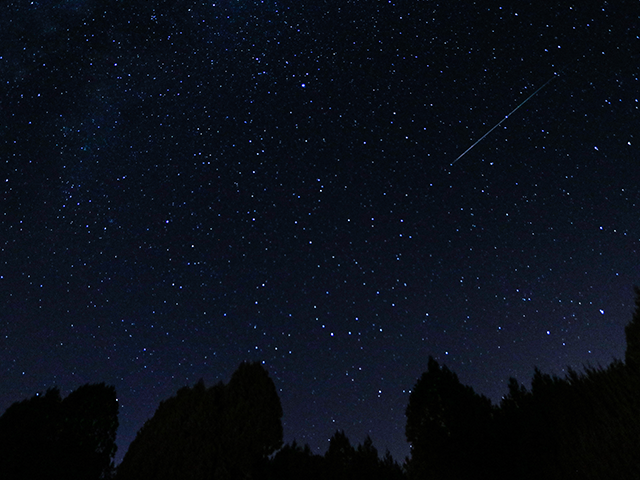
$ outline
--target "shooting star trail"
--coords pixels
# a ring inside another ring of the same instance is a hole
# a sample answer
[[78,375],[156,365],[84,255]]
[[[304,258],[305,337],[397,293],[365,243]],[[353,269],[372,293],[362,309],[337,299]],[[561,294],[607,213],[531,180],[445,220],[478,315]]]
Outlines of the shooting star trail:
[[560,71],[548,80],[540,87],[530,95],[521,103],[492,128],[481,137],[475,142],[466,150],[450,164],[452,166],[494,130],[499,126],[523,105],[534,96],[560,74],[563,71]]

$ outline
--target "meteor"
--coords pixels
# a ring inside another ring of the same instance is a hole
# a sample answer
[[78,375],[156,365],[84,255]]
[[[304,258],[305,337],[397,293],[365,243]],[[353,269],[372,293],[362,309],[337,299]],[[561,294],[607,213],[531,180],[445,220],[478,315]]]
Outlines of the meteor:
[[521,103],[487,132],[475,142],[466,150],[450,164],[452,166],[481,141],[486,137],[494,130],[499,126],[523,105],[534,96],[561,73],[560,71],[558,74],[556,74],[548,80],[540,87],[530,95]]

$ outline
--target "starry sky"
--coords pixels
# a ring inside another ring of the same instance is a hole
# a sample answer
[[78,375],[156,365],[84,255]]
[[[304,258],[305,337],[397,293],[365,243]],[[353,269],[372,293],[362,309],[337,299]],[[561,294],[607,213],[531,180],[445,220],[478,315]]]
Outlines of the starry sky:
[[[370,435],[375,447],[401,461],[410,452],[404,436],[405,410],[411,390],[431,355],[457,373],[461,381],[498,403],[511,375],[528,385],[536,365],[544,372],[562,375],[566,366],[605,365],[624,356],[624,327],[632,317],[634,284],[640,284],[640,191],[640,48],[638,2],[566,1],[475,2],[400,0],[254,0],[170,1],[45,0],[7,2],[0,20],[0,180],[3,206],[0,221],[0,410],[55,385],[66,395],[82,384],[102,382],[116,386],[120,405],[117,461],[156,406],[186,384],[227,382],[241,360],[263,361],[282,398],[285,442],[295,439],[323,454],[334,431],[342,428],[354,444]],[[460,158],[462,153],[521,104],[520,108]]]

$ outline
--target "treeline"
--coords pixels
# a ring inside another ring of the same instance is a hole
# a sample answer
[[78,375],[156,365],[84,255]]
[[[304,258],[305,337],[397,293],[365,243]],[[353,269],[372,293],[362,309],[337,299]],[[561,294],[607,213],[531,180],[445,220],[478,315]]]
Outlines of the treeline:
[[411,446],[411,456],[405,466],[409,479],[453,479],[476,478],[509,479],[640,479],[640,290],[636,288],[636,307],[632,320],[625,328],[626,344],[625,361],[615,361],[606,368],[587,367],[582,374],[569,368],[565,378],[544,374],[536,368],[529,391],[514,378],[509,379],[508,392],[497,406],[471,388],[460,383],[455,373],[429,358],[427,371],[421,376],[411,394],[407,411],[406,437]]
[[267,463],[263,478],[271,480],[329,480],[406,480],[403,469],[392,457],[389,450],[381,459],[370,437],[366,437],[363,443],[353,447],[343,431],[337,431],[330,440],[329,447],[324,456],[313,454],[308,444],[302,447],[295,442],[286,445]]
[[530,391],[511,377],[508,392],[498,406],[459,382],[455,373],[430,358],[428,371],[422,375],[411,396],[407,412],[406,436],[411,445],[411,455],[406,465],[409,479],[452,479],[479,478],[531,480],[548,479],[640,479],[640,384],[638,374],[618,360],[607,368],[588,368],[584,374],[570,371],[564,379],[542,373],[536,369]]
[[426,369],[412,391],[406,411],[406,437],[411,446],[411,456],[400,466],[387,451],[381,458],[369,437],[354,447],[342,431],[335,432],[324,455],[314,454],[308,445],[282,444],[282,409],[276,389],[266,370],[258,363],[242,363],[225,386],[222,382],[208,388],[202,382],[180,389],[176,395],[160,403],[155,415],[143,425],[116,470],[114,462],[118,407],[114,388],[103,384],[82,386],[62,400],[58,388],[11,405],[0,418],[0,479],[73,479],[162,480],[167,479],[348,480],[454,480],[471,478],[514,479],[640,479],[640,290],[636,288],[636,310],[625,331],[627,345],[624,362],[616,361],[606,368],[586,368],[582,374],[570,369],[564,379],[535,370],[530,391],[513,378],[509,379],[508,391],[498,406],[459,382],[457,375],[430,356]]
[[202,379],[192,387],[181,388],[175,396],[161,402],[154,415],[141,428],[116,470],[113,460],[116,451],[115,436],[118,425],[118,405],[114,388],[103,384],[82,386],[62,400],[57,388],[13,404],[0,418],[0,480],[64,479],[91,480],[95,479],[140,480],[261,479],[266,480],[333,479],[401,480],[405,478],[401,467],[388,453],[381,459],[369,436],[355,448],[341,430],[334,433],[325,456],[312,453],[309,445],[299,446],[295,441],[283,446],[282,410],[275,386],[260,363],[242,363],[226,386],[222,383],[206,388]]

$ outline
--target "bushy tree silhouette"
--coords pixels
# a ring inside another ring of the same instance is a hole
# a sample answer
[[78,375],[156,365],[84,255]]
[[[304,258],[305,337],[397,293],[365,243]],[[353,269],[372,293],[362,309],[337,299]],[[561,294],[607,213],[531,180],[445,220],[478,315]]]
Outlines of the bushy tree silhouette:
[[83,385],[69,394],[62,402],[62,417],[61,436],[62,444],[76,453],[65,457],[69,462],[66,472],[65,479],[75,478],[79,480],[97,478],[108,476],[113,469],[113,460],[117,448],[115,443],[118,424],[118,406],[115,387],[103,384]]
[[282,446],[283,433],[281,420],[283,413],[278,395],[275,386],[264,368],[258,363],[248,363],[244,362],[238,367],[227,386],[224,413],[223,417],[224,421],[225,443],[226,450],[225,459],[226,468],[230,471],[240,470],[244,475]]
[[219,453],[218,438],[220,434],[219,417],[223,408],[224,387],[220,383],[206,390],[203,381],[199,381],[193,388],[185,387],[180,389],[175,396],[161,402],[153,417],[145,423],[130,446],[118,468],[117,478],[152,478],[160,480],[164,479],[179,478],[182,473],[188,478],[205,478],[205,473],[214,471]]
[[179,390],[176,396],[162,402],[153,417],[146,422],[130,446],[118,470],[117,479],[131,479],[152,478],[157,480],[182,479],[233,479],[250,477],[282,443],[282,409],[274,384],[263,367],[257,363],[242,363],[227,386],[221,383],[207,389],[201,380],[193,388],[185,387]]
[[62,401],[58,388],[50,388],[45,394],[12,404],[0,418],[0,479],[19,479],[36,478],[89,480],[109,477],[113,468],[113,459],[116,450],[115,437],[118,424],[118,406],[114,387],[103,384],[81,386]]
[[428,478],[441,479],[480,475],[490,470],[491,460],[490,440],[493,409],[489,399],[475,393],[473,389],[460,383],[457,376],[445,366],[441,367],[433,357],[429,357],[428,370],[420,378],[412,391],[406,411],[407,420],[406,429],[406,436],[411,445],[411,457],[408,463],[408,470],[411,478]]

